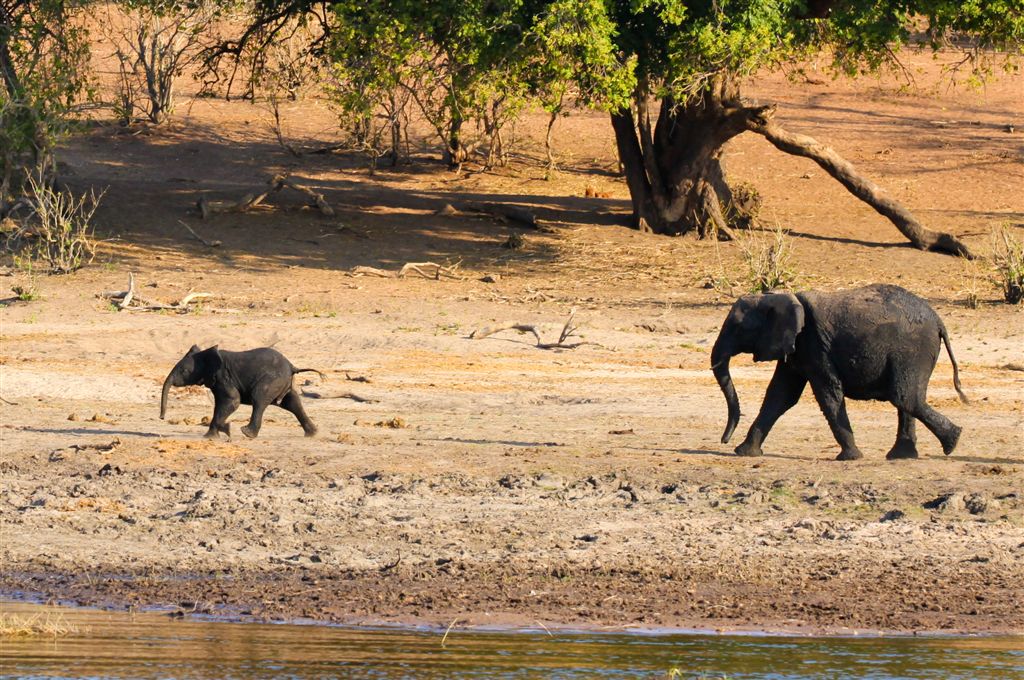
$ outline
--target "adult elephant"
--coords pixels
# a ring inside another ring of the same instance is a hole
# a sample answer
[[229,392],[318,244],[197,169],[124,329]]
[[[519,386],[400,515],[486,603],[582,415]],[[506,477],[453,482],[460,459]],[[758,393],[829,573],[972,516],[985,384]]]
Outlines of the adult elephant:
[[966,403],[946,328],[936,312],[923,300],[898,286],[878,284],[841,292],[775,293],[741,296],[732,307],[713,348],[711,358],[712,370],[728,402],[728,422],[721,441],[728,444],[740,417],[739,401],[728,370],[731,356],[751,352],[755,361],[778,361],[758,415],[735,453],[746,456],[762,456],[761,445],[778,418],[797,403],[808,382],[841,450],[837,460],[861,459],[846,411],[845,398],[888,401],[898,408],[898,435],[887,459],[917,458],[915,419],[920,420],[937,438],[947,456],[956,448],[962,429],[927,404],[927,386],[940,349],[940,340],[944,343],[953,366],[954,386],[962,401]]

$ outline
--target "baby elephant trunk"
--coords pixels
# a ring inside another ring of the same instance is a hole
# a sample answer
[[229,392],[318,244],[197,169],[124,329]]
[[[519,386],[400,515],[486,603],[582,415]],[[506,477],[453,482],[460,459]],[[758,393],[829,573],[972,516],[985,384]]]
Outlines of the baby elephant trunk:
[[161,394],[160,411],[160,419],[164,419],[166,414],[166,408],[169,391],[172,386],[181,386],[175,382],[175,372],[172,371],[164,381]]

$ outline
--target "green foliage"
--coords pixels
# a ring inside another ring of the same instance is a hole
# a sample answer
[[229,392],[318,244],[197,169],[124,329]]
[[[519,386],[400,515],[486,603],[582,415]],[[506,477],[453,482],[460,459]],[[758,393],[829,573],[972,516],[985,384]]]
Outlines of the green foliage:
[[55,0],[11,0],[0,5],[0,210],[20,193],[27,175],[43,173],[50,176],[55,168],[53,149],[57,142],[70,131],[76,106],[91,95],[87,64],[89,55],[87,35],[73,18],[78,5]]

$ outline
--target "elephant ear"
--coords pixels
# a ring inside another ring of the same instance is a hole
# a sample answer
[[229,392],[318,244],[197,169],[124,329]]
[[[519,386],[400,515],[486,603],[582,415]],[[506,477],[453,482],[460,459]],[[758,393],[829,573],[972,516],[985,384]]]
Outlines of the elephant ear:
[[795,351],[796,338],[804,327],[805,311],[799,300],[791,293],[775,293],[762,296],[758,306],[763,319],[761,330],[755,343],[754,360],[758,361],[783,360]]
[[215,345],[196,354],[196,360],[202,375],[205,376],[204,384],[208,381],[212,381],[214,376],[223,367],[223,360],[219,351],[219,347]]
[[186,354],[186,357],[195,355],[201,351],[200,347],[194,343]]

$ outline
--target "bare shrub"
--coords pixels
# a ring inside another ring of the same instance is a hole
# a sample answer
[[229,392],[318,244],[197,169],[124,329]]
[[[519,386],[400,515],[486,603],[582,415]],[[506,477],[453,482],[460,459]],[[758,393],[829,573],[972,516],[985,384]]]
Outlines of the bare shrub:
[[792,252],[792,244],[786,233],[780,226],[769,232],[750,232],[736,239],[748,270],[745,273],[749,291],[754,292],[766,292],[774,289],[791,287],[797,281],[798,275],[791,264]]
[[135,120],[137,113],[142,113],[154,124],[162,124],[170,118],[174,109],[174,84],[184,69],[196,60],[214,22],[220,15],[220,5],[211,1],[189,2],[168,2],[160,0],[121,0],[115,3],[95,5],[95,11],[98,25],[112,45],[119,65],[117,100],[113,106],[120,123],[129,124]]
[[96,245],[93,237],[92,218],[104,193],[97,194],[93,191],[76,197],[69,191],[61,191],[36,178],[30,177],[28,182],[32,197],[32,215],[15,231],[8,236],[8,247],[23,245],[31,258],[44,261],[49,265],[51,273],[60,274],[72,272],[93,261]]
[[1019,304],[1024,298],[1024,243],[1013,236],[1008,227],[1004,225],[999,229],[993,231],[993,257],[998,285],[1001,289],[1004,300],[1011,304]]

